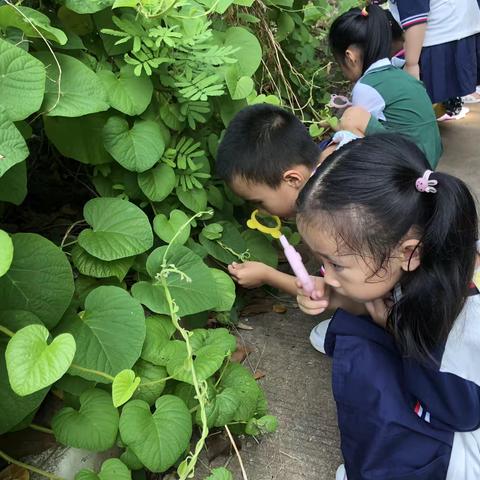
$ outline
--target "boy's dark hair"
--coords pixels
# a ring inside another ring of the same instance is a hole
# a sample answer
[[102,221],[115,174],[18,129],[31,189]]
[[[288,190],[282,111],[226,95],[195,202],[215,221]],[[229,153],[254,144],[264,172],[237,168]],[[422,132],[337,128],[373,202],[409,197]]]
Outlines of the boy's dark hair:
[[347,246],[360,255],[374,259],[378,272],[384,268],[393,250],[411,230],[420,237],[420,267],[410,272],[405,272],[400,280],[402,295],[390,311],[387,324],[402,352],[418,359],[431,359],[439,346],[443,347],[454,322],[460,313],[468,295],[468,287],[473,275],[475,265],[478,224],[475,202],[467,186],[459,179],[442,172],[434,172],[429,178],[438,181],[437,193],[420,193],[416,188],[415,182],[429,167],[424,155],[412,142],[400,136],[388,134],[371,136],[351,142],[327,158],[303,189],[298,199],[298,222],[331,227],[337,236],[339,243]]
[[218,148],[216,162],[216,174],[229,183],[238,176],[248,181],[266,184],[275,189],[280,185],[283,173],[294,165],[304,165],[312,169],[319,158],[319,149],[300,120],[290,113],[276,106],[265,104],[257,104],[243,109],[232,119]]
[[395,18],[394,17],[390,10],[385,10],[385,12],[389,21],[391,26],[392,40],[395,41],[403,40],[404,36],[404,32],[402,28]]
[[362,14],[362,9],[358,8],[353,8],[338,17],[333,23],[329,32],[329,43],[332,51],[337,60],[343,63],[346,50],[351,46],[355,46],[360,49],[363,54],[363,73],[375,62],[384,58],[390,58],[391,45],[392,39],[391,25],[384,10],[380,7],[372,4],[366,7],[367,16]]

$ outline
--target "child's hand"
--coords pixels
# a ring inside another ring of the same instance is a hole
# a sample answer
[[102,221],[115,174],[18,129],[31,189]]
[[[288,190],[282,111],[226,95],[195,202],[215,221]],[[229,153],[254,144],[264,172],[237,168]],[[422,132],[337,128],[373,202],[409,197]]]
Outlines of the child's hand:
[[313,277],[315,284],[315,289],[310,296],[303,291],[301,283],[297,280],[297,285],[298,289],[297,294],[297,302],[301,310],[305,313],[311,315],[318,315],[324,312],[328,308],[330,300],[330,290],[322,277]]
[[250,261],[239,263],[234,262],[228,266],[229,273],[238,284],[246,288],[256,288],[262,286],[266,281],[270,267],[260,262]]

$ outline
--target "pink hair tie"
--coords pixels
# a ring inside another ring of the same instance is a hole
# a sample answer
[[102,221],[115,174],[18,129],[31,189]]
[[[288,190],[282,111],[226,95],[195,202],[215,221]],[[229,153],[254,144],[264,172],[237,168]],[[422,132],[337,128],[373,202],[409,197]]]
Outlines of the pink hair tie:
[[437,180],[430,180],[429,178],[430,176],[433,172],[430,170],[426,170],[422,177],[419,177],[416,181],[415,185],[417,190],[420,192],[432,193],[436,193],[438,189],[434,188],[434,187],[439,184]]

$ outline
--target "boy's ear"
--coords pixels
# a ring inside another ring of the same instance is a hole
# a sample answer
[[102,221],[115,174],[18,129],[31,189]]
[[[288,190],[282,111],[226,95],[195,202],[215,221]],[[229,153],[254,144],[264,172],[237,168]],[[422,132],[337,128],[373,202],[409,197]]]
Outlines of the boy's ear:
[[305,173],[297,169],[291,169],[284,172],[282,177],[285,182],[290,186],[297,189],[301,189],[309,178],[305,178]]
[[420,240],[416,239],[408,239],[403,242],[400,247],[401,259],[401,266],[403,270],[407,272],[416,270],[420,266],[421,260],[421,245]]
[[358,63],[360,54],[360,52],[358,48],[353,46],[349,46],[345,52],[345,59],[346,63],[352,66]]

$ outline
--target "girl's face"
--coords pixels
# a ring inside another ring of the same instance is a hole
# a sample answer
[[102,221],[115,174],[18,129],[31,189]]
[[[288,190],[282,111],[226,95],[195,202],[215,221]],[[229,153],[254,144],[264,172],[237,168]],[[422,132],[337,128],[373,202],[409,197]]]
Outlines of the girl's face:
[[304,225],[300,222],[299,229],[302,236],[318,259],[322,261],[325,271],[324,279],[327,284],[340,294],[362,304],[376,299],[389,297],[396,283],[398,283],[402,275],[403,256],[398,252],[393,252],[387,264],[379,269],[373,258],[356,254],[338,244],[333,235],[310,226]]

